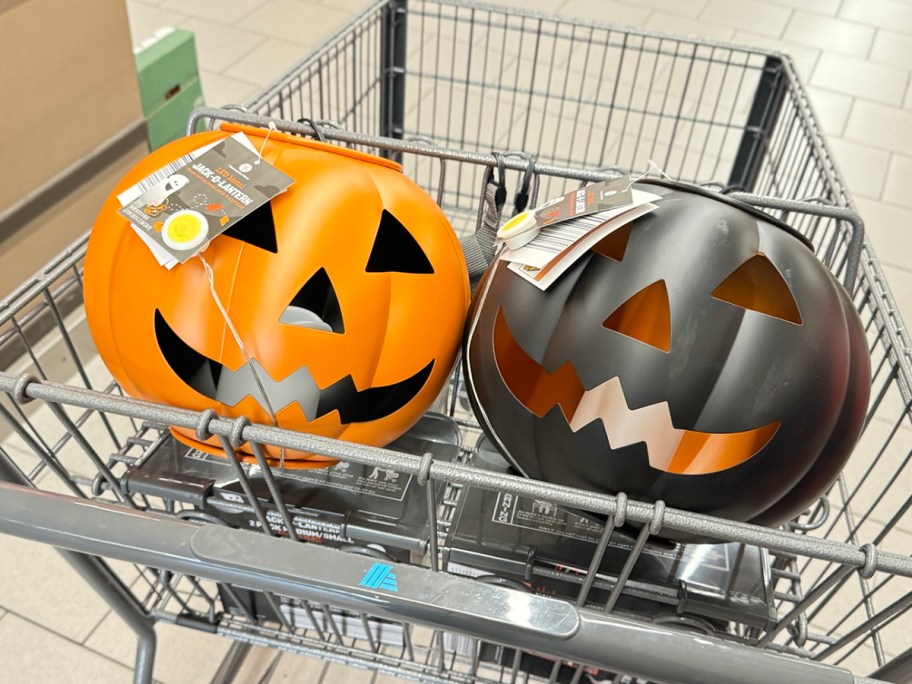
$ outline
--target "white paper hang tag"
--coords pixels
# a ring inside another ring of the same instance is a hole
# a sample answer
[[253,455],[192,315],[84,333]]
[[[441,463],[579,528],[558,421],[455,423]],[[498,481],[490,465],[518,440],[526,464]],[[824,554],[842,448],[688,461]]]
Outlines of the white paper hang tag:
[[[589,250],[603,238],[634,220],[647,214],[657,208],[656,204],[647,201],[632,208],[628,207],[619,213],[614,211],[591,215],[563,223],[561,227],[565,229],[575,228],[581,235],[568,243],[565,239],[549,241],[546,248],[532,246],[541,238],[548,239],[543,228],[542,234],[528,245],[515,251],[503,250],[502,259],[510,261],[509,268],[541,290],[546,290],[565,272]],[[579,226],[570,225],[575,223],[583,224]]]
[[631,201],[624,205],[594,213],[587,213],[549,225],[540,226],[538,234],[526,244],[515,249],[502,250],[498,258],[541,269],[555,258],[563,253],[575,243],[606,222],[633,210],[642,205],[661,200],[659,195],[635,189],[630,190]]
[[549,201],[535,209],[536,220],[541,227],[557,224],[572,219],[603,211],[618,209],[636,203],[632,186],[633,180],[627,175],[608,180],[593,183]]

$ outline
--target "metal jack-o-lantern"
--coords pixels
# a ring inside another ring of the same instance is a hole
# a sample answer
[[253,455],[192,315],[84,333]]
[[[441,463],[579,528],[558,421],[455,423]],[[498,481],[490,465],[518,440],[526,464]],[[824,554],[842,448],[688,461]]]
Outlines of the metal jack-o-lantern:
[[[213,286],[247,352],[239,348],[213,296],[202,259],[193,257],[167,271],[118,212],[117,194],[173,160],[237,130],[227,125],[226,130],[195,135],[162,147],[133,169],[110,195],[93,228],[86,257],[85,296],[88,321],[100,355],[124,390],[132,396],[197,410],[213,409],[222,416],[246,416],[255,421],[293,429],[373,445],[387,444],[413,425],[441,391],[455,360],[469,299],[468,279],[460,247],[444,215],[429,196],[403,175],[397,164],[357,152],[274,132],[264,142],[265,130],[243,129],[266,160],[295,179],[291,187],[211,241],[202,256],[212,268]],[[217,440],[199,443],[193,430],[177,430],[175,436],[192,445],[220,454]],[[285,458],[301,466],[327,465],[331,459],[286,451]]]
[[643,500],[663,500],[670,506],[741,521],[775,525],[798,515],[833,482],[859,436],[869,396],[870,364],[863,327],[845,291],[794,230],[742,203],[687,186],[652,182],[638,186],[662,196],[657,209],[608,235],[543,292],[496,260],[479,286],[466,329],[465,367],[469,395],[484,430],[517,469],[528,477],[605,493],[623,492]]

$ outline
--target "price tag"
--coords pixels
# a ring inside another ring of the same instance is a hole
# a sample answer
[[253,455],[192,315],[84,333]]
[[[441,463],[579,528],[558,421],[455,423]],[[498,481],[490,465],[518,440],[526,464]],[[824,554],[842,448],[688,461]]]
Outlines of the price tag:
[[544,291],[596,243],[612,232],[656,208],[655,202],[661,200],[658,195],[633,188],[627,176],[607,182],[588,186],[551,201],[536,209],[534,213],[538,230],[533,238],[518,248],[502,250],[499,258],[510,263],[509,268]]

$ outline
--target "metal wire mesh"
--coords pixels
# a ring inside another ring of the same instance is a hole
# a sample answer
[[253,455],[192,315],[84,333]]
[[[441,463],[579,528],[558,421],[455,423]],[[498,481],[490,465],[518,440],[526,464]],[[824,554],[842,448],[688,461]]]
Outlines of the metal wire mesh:
[[[908,479],[912,444],[909,344],[874,254],[865,242],[852,296],[864,324],[872,356],[872,398],[861,440],[843,475],[819,504],[782,532],[761,530],[643,504],[473,472],[481,433],[466,403],[457,373],[439,406],[459,424],[462,441],[454,464],[423,464],[418,456],[336,446],[262,426],[247,426],[125,399],[93,351],[81,307],[82,240],[0,304],[0,386],[7,393],[0,405],[5,422],[0,455],[32,487],[212,524],[225,524],[219,514],[229,504],[212,494],[197,501],[163,490],[158,496],[131,491],[126,477],[166,440],[166,425],[203,425],[219,436],[245,494],[253,476],[265,478],[266,492],[230,504],[262,532],[304,538],[265,469],[239,463],[229,437],[233,428],[251,442],[295,446],[412,475],[430,474],[427,499],[431,525],[425,547],[410,560],[438,569],[437,547],[456,523],[454,512],[469,487],[508,491],[609,516],[602,541],[625,518],[647,524],[616,574],[596,574],[604,548],[594,546],[589,568],[534,567],[530,572],[574,588],[563,597],[582,606],[616,611],[737,642],[842,665],[863,676],[901,655],[906,646],[912,600]],[[532,203],[603,176],[648,171],[650,160],[671,177],[774,197],[771,210],[811,239],[821,260],[844,280],[850,272],[852,226],[826,210],[854,208],[788,60],[779,55],[475,5],[415,1],[378,3],[254,100],[249,111],[271,118],[329,120],[358,134],[316,124],[343,143],[400,158],[407,173],[438,199],[459,232],[471,231],[484,209],[483,180],[501,163],[511,193],[522,187],[527,169]],[[113,567],[148,615],[234,638],[424,681],[513,681],[534,671],[528,654],[452,632],[419,629],[368,615],[266,594],[257,608],[240,588],[142,566],[114,563]],[[687,591],[669,592],[664,611],[650,617],[614,607],[620,596],[639,591],[628,575],[660,525],[695,530],[706,524],[721,538],[761,546],[769,552],[773,590],[771,623],[763,628],[738,618],[710,623],[689,613]],[[582,677],[583,670],[553,659],[535,674],[544,682]]]

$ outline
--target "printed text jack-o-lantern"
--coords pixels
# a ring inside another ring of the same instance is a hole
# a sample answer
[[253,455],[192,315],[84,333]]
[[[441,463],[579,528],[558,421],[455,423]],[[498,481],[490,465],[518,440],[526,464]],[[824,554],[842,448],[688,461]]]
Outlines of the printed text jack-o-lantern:
[[518,470],[530,477],[605,493],[625,492],[636,499],[663,500],[670,506],[743,521],[776,525],[798,514],[832,483],[859,436],[869,395],[870,365],[863,328],[847,294],[797,233],[747,206],[703,191],[669,184],[637,185],[661,196],[657,209],[606,236],[546,291],[540,291],[497,260],[478,288],[467,328],[465,361],[468,392],[484,429]]
[[[212,409],[225,416],[245,415],[254,421],[271,425],[270,407],[282,427],[378,446],[393,440],[417,421],[443,387],[453,364],[468,303],[468,281],[459,245],[439,207],[391,162],[352,151],[273,132],[263,146],[265,130],[244,129],[264,159],[294,178],[294,185],[211,241],[203,256],[212,269],[213,285],[250,358],[249,364],[217,306],[202,261],[195,257],[166,271],[118,212],[117,194],[182,155],[227,136],[232,129],[199,134],[162,147],[131,171],[111,194],[92,231],[86,261],[85,296],[89,324],[101,357],[129,395],[196,410]],[[176,436],[195,446],[217,451],[217,441],[199,445],[192,430],[180,430]],[[328,459],[287,452],[286,458],[317,466]]]

